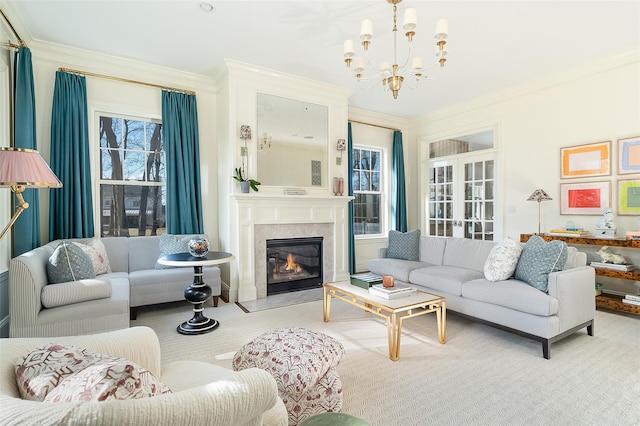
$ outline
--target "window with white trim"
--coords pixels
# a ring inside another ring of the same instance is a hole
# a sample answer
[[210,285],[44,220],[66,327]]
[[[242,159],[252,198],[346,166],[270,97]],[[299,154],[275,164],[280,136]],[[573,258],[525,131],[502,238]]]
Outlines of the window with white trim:
[[144,118],[120,117],[109,114],[99,114],[99,160],[100,164],[99,187],[99,203],[100,213],[100,236],[127,236],[158,235],[166,232],[165,158],[163,148],[161,122]]
[[382,172],[383,150],[374,148],[354,145],[353,150],[352,179],[352,185],[354,198],[354,235],[359,236],[376,236],[381,235],[385,232],[384,221],[384,198]]

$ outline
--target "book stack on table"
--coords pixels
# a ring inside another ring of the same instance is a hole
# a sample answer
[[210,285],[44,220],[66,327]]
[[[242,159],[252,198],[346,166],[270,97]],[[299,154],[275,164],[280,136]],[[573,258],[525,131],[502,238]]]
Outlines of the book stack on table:
[[627,294],[622,300],[622,302],[628,304],[638,306],[640,306],[640,295],[635,295]]
[[592,261],[590,264],[592,267],[600,269],[606,269],[625,272],[633,271],[635,268],[633,264],[618,264]]
[[589,231],[586,231],[582,228],[559,228],[557,229],[551,229],[548,233],[548,235],[557,236],[574,237],[578,237],[589,236]]
[[408,285],[404,284],[400,284],[396,283],[393,287],[385,287],[381,284],[375,284],[369,288],[369,292],[371,295],[391,300],[404,297],[409,296],[416,293],[416,289]]

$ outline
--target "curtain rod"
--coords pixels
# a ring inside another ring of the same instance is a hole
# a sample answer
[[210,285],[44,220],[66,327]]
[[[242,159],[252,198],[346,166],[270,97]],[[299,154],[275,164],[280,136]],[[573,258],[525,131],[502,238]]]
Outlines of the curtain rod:
[[368,123],[360,121],[354,120],[348,120],[349,122],[354,123],[370,126],[375,127],[386,129],[394,131],[400,131],[401,133],[401,129],[394,128],[380,125]]
[[113,80],[123,82],[137,84],[152,87],[163,89],[176,92],[179,92],[191,95],[195,95],[197,93],[194,91],[166,86],[140,81],[117,77],[101,74],[89,72],[82,71],[66,68],[59,68],[58,71],[66,72],[76,74]]
[[[26,43],[24,41],[19,35],[8,18],[4,12],[1,7],[0,9],[0,13],[8,25],[11,30],[18,40],[21,46],[28,47]],[[17,46],[9,42],[9,43],[6,44],[14,48],[19,48],[19,45]]]

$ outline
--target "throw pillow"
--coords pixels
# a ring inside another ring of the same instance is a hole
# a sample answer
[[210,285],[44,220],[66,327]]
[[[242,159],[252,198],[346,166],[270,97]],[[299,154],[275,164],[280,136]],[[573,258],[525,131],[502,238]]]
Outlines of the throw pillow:
[[76,242],[73,243],[81,248],[91,258],[96,275],[111,273],[112,271],[107,254],[104,244],[100,239],[94,238],[87,244]]
[[111,297],[112,291],[111,282],[94,279],[82,280],[44,286],[41,292],[41,303],[45,308],[49,308],[98,299]]
[[567,255],[567,246],[565,242],[556,240],[549,242],[545,242],[541,237],[534,235],[527,242],[524,247],[515,271],[515,278],[525,282],[538,289],[544,292],[548,292],[548,277],[549,273],[561,270],[566,261]]
[[521,245],[511,238],[507,237],[492,249],[484,265],[484,275],[487,280],[493,282],[509,279],[514,273],[523,249]]
[[[181,236],[169,234],[162,234],[160,238],[159,249],[160,247],[160,257],[170,254],[183,253],[188,252],[188,245],[189,241],[195,237],[191,235],[185,236]],[[155,269],[169,269],[173,267],[167,266],[156,263]]]
[[389,231],[387,254],[387,258],[404,259],[402,260],[418,261],[419,257],[420,229],[416,229],[404,233],[393,230]]
[[47,265],[47,273],[49,282],[54,284],[84,279],[95,278],[95,270],[90,257],[81,248],[74,244],[63,241],[58,245],[49,259]]
[[19,360],[15,370],[17,383],[21,397],[28,400],[51,402],[100,401],[119,399],[137,399],[171,392],[169,388],[161,382],[148,370],[130,361],[72,346],[51,344],[34,350]]

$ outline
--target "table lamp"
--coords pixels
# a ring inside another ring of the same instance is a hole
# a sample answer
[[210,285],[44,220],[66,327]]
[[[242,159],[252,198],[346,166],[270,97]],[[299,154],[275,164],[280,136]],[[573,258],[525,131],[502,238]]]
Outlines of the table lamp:
[[528,201],[537,201],[538,203],[538,233],[536,234],[540,235],[540,203],[543,201],[553,200],[552,199],[543,189],[536,189],[532,194],[527,200]]
[[55,187],[56,188],[62,187],[62,184],[45,161],[36,150],[20,148],[6,147],[0,147],[0,187],[9,187],[16,197],[17,201],[16,211],[13,216],[0,235],[1,241],[22,212],[29,207],[28,203],[24,201],[22,194],[26,188],[32,187],[37,188]]

